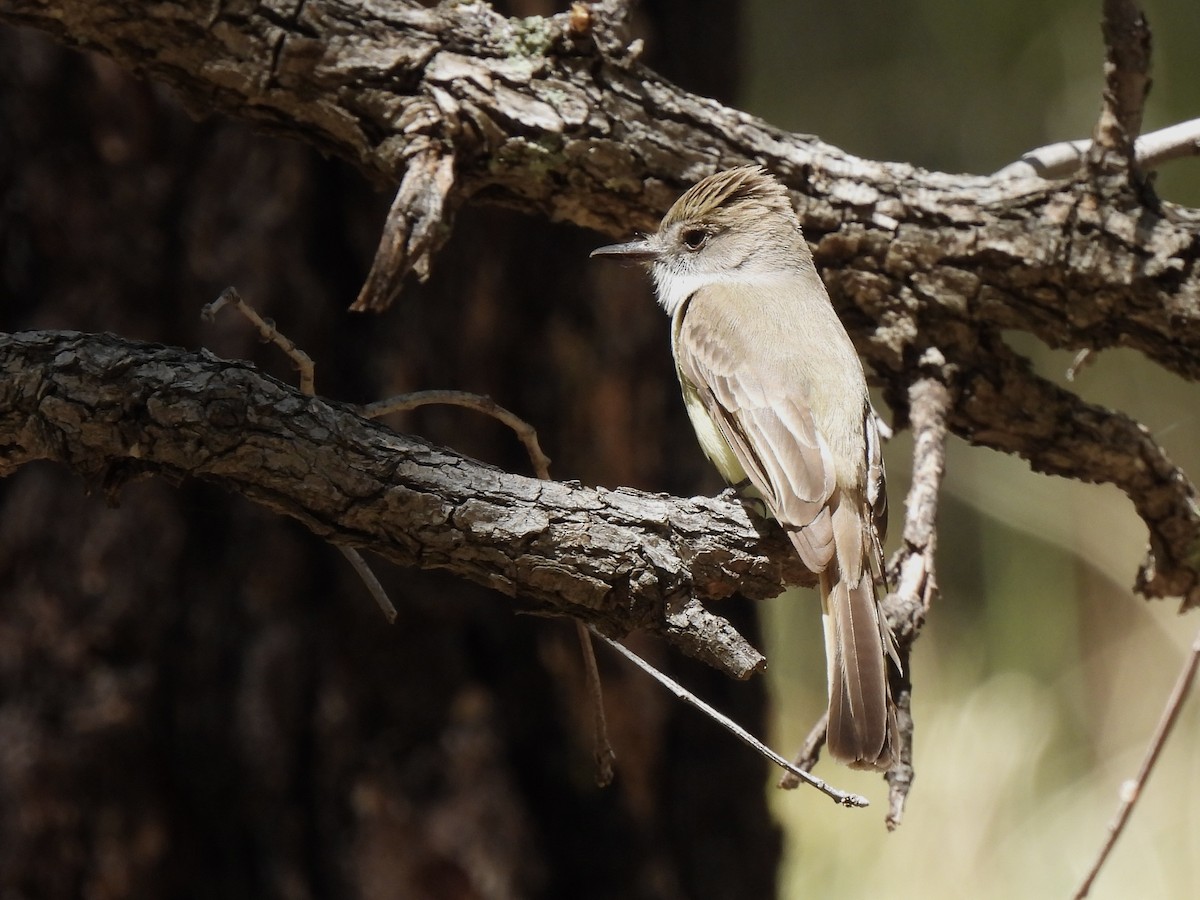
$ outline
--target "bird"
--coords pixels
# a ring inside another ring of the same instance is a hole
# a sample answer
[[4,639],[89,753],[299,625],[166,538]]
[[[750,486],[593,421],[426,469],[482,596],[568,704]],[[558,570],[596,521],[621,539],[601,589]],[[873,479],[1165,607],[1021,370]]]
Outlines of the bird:
[[882,546],[887,526],[887,501],[879,422],[870,400],[863,366],[820,277],[786,188],[761,166],[749,164],[712,174],[693,185],[670,207],[655,232],[629,242],[596,248],[590,255],[637,261],[650,270],[659,303],[671,318],[671,347],[686,409],[702,451],[729,484],[761,504],[783,528],[804,565],[817,576],[822,606],[828,682],[827,749],[833,758],[853,768],[885,771],[893,765],[898,747],[896,711],[889,684],[888,659],[900,670],[894,641],[879,601],[886,586]]

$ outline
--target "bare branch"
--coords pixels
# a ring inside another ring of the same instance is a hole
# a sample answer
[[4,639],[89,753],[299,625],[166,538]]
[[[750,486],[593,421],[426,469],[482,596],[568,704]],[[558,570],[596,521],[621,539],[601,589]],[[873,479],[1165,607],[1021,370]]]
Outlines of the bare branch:
[[[911,715],[911,649],[937,590],[934,561],[937,534],[936,517],[945,462],[946,415],[950,405],[950,393],[944,382],[946,361],[938,351],[930,350],[922,357],[922,367],[935,374],[918,379],[909,390],[910,419],[914,435],[913,478],[907,499],[903,544],[889,565],[890,581],[897,586],[884,601],[884,609],[896,641],[903,670],[892,688],[897,704],[899,735],[898,759],[885,776],[890,786],[889,811],[886,821],[890,830],[900,825],[905,802],[913,780],[912,755],[913,721]],[[821,715],[792,764],[807,772],[816,764],[825,739],[826,715]],[[784,775],[779,786],[788,790],[799,784],[793,775]]]
[[[1200,296],[1200,222],[1183,210],[1145,209],[1127,184],[1063,183],[929,173],[904,164],[864,161],[813,138],[785,133],[737,110],[685,93],[630,59],[619,41],[605,41],[608,5],[592,5],[589,32],[572,31],[569,12],[539,20],[506,19],[482,4],[443,4],[431,9],[347,0],[306,0],[294,18],[226,15],[205,5],[172,5],[172,16],[145,17],[112,0],[0,0],[0,19],[34,26],[107,53],[126,66],[172,84],[193,107],[236,115],[349,159],[382,185],[400,185],[415,164],[414,205],[398,203],[393,213],[409,224],[391,231],[403,253],[381,258],[370,302],[386,297],[405,267],[426,259],[447,229],[428,230],[419,198],[432,196],[450,211],[471,197],[619,235],[651,227],[683,188],[720,167],[757,159],[791,186],[809,238],[818,244],[818,261],[854,331],[891,373],[910,351],[912,303],[931,313],[930,328],[1024,328],[1054,346],[1133,346],[1186,379],[1200,378],[1200,307],[1179,299]],[[953,270],[962,283],[953,307],[940,307],[909,288],[915,274]],[[445,174],[452,155],[454,181],[448,192],[431,172]],[[424,250],[409,247],[419,232]]]
[[677,698],[701,711],[771,762],[782,768],[793,778],[819,790],[844,807],[863,808],[870,804],[864,797],[837,789],[811,773],[797,767],[767,746],[731,719],[723,714],[629,650],[617,642],[597,633],[599,637],[623,656],[670,690]]
[[544,480],[550,480],[549,466],[552,460],[542,451],[535,428],[490,398],[465,392],[450,390],[427,390],[407,394],[366,405],[359,410],[364,417],[373,419],[397,412],[410,410],[425,405],[453,405],[476,410],[497,420],[511,429],[527,451],[536,476]]
[[[1084,163],[1092,144],[1092,140],[1074,140],[1051,144],[1027,152],[1018,160],[997,171],[992,177],[997,179],[1008,178],[1037,177],[1045,179],[1066,178],[1076,173]],[[1172,160],[1200,155],[1200,119],[1192,119],[1138,137],[1135,143],[1135,161],[1141,171],[1151,171]]]
[[960,379],[958,398],[946,421],[953,431],[980,445],[1016,454],[1028,460],[1035,470],[1085,481],[1111,483],[1127,494],[1149,531],[1150,547],[1137,577],[1137,589],[1148,597],[1182,597],[1184,610],[1200,605],[1200,577],[1196,549],[1200,528],[1200,498],[1190,478],[1174,464],[1146,428],[1126,415],[1087,402],[1033,373],[1027,360],[1014,353],[996,334],[986,334],[986,356],[995,363],[989,368],[979,368],[979,356],[967,348],[942,346],[948,360],[958,373],[969,373]]
[[1161,752],[1177,720],[1183,704],[1190,692],[1200,665],[1200,632],[1191,645],[1190,651],[1170,696],[1137,775],[1121,786],[1121,801],[1117,814],[1108,827],[1108,835],[1097,857],[1074,895],[1075,900],[1088,896],[1092,885],[1124,829],[1136,803],[1140,797]]
[[1124,165],[1132,168],[1135,163],[1134,143],[1140,131],[1145,100],[1151,84],[1150,75],[1151,37],[1148,24],[1136,0],[1104,0],[1102,29],[1106,48],[1105,77],[1106,81],[1101,114],[1096,127],[1091,155],[1093,166],[1104,167],[1110,155],[1121,159]]
[[0,336],[0,478],[39,458],[58,461],[109,491],[143,475],[205,478],[297,520],[332,543],[367,549],[400,565],[444,569],[519,598],[536,612],[580,618],[618,637],[637,628],[663,634],[669,642],[741,679],[761,669],[765,660],[728,622],[697,603],[740,594],[753,598],[776,595],[786,583],[812,583],[780,531],[726,498],[684,500],[627,490],[610,491],[510,475],[363,419],[347,406],[309,397],[243,364],[171,348],[75,333],[35,332]]
[[887,825],[890,831],[900,824],[908,794],[914,778],[912,745],[913,741],[911,649],[937,592],[935,560],[937,541],[937,512],[945,467],[947,415],[951,405],[951,393],[943,380],[946,367],[945,361],[939,351],[929,350],[923,357],[923,366],[935,374],[918,379],[909,389],[909,413],[914,439],[912,481],[907,499],[903,543],[889,566],[895,588],[883,604],[897,643],[901,664],[899,683],[893,684],[897,704],[899,745],[898,758],[886,775],[890,787]]

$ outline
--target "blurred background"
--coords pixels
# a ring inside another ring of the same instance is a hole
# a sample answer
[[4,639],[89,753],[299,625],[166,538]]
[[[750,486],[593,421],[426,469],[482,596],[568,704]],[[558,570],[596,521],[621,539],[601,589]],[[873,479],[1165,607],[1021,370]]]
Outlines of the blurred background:
[[[602,653],[620,774],[613,790],[595,789],[572,629],[513,614],[513,601],[432,573],[380,571],[402,614],[389,630],[339,556],[298,527],[202,483],[136,482],[112,509],[64,469],[35,465],[0,483],[0,895],[18,897],[992,897],[1069,895],[1101,844],[1122,781],[1133,774],[1198,623],[1130,592],[1146,532],[1118,491],[1032,475],[1023,462],[951,441],[942,506],[938,603],[914,652],[917,780],[901,830],[885,833],[883,780],[822,764],[824,777],[872,798],[871,810],[848,813],[811,791],[777,792],[756,757]],[[191,120],[167,90],[25,31],[0,30],[0,329],[68,328],[196,347],[253,361],[286,381],[295,377],[234,315],[200,327],[197,310],[232,283],[316,359],[318,392],[353,403],[432,386],[485,392],[537,425],[556,477],[691,495],[721,488],[693,442],[671,370],[666,325],[640,272],[586,262],[604,236],[492,209],[467,209],[431,278],[379,318],[345,313],[367,269],[388,202],[346,165],[218,119]],[[1098,0],[969,4],[929,0],[844,4],[646,0],[635,21],[651,66],[680,84],[861,156],[985,174],[1048,142],[1090,135],[1103,79]],[[761,611],[770,676],[741,686],[636,637],[635,648],[786,752],[798,745],[824,706],[824,669],[815,601],[722,606],[752,636]],[[1193,699],[1093,897],[1200,897],[1198,705]],[[1142,420],[1188,472],[1200,471],[1194,388],[1121,351],[1101,353],[1072,389]],[[1191,0],[1145,3],[1156,44],[1146,130],[1200,116],[1200,8]],[[459,410],[427,409],[393,423],[513,471],[527,470],[521,449],[503,429]],[[1168,164],[1156,182],[1165,199],[1200,206],[1200,159]],[[1062,382],[1072,354],[1008,335],[1045,376]],[[887,448],[893,511],[908,489],[909,436],[900,433]],[[496,6],[516,15],[552,14],[567,3],[519,0]]]

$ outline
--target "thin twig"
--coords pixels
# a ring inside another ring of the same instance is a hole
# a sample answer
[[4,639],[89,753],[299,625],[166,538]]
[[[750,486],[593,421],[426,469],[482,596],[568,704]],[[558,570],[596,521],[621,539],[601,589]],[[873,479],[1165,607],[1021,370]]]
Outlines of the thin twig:
[[216,314],[227,305],[235,306],[238,312],[255,326],[264,342],[272,343],[293,361],[299,373],[300,381],[299,390],[307,396],[315,396],[314,365],[312,359],[292,341],[280,332],[272,321],[263,317],[251,306],[242,299],[235,287],[228,287],[220,295],[217,300],[201,308],[201,318],[208,323],[214,321]]
[[613,780],[616,755],[609,740],[602,693],[602,687],[590,631],[582,621],[574,620],[583,659],[588,694],[593,714],[593,735],[594,739],[593,754],[596,767],[596,780],[599,787],[607,787]]
[[[511,429],[524,446],[537,477],[542,480],[550,480],[550,460],[541,449],[536,430],[527,422],[486,396],[466,392],[449,390],[430,390],[402,395],[365,406],[360,411],[365,418],[377,418],[390,413],[410,410],[425,405],[439,404],[460,406],[494,418]],[[609,739],[603,701],[602,687],[589,631],[583,623],[576,619],[576,629],[581,648],[587,692],[592,707],[593,721],[593,754],[596,766],[596,781],[602,788],[612,782],[616,756]]]
[[[264,342],[271,342],[293,361],[299,373],[299,389],[305,396],[315,397],[315,366],[311,358],[292,341],[280,332],[273,322],[261,316],[250,304],[246,303],[234,287],[227,287],[216,300],[201,308],[201,319],[211,323],[224,306],[232,306],[257,329]],[[381,584],[357,549],[340,545],[339,550],[352,566],[383,613],[389,624],[394,624],[399,614]]]
[[397,610],[391,601],[382,585],[357,550],[349,547],[339,546],[339,549],[354,569],[385,616],[389,624],[394,624],[398,616]]
[[536,475],[543,480],[550,480],[549,467],[551,460],[542,451],[535,429],[522,419],[486,396],[456,390],[428,390],[401,395],[389,399],[368,404],[360,408],[360,414],[367,418],[378,418],[394,412],[407,411],[421,406],[435,404],[454,405],[474,410],[498,420],[510,428],[525,447]]
[[1121,801],[1116,815],[1109,825],[1107,837],[1090,869],[1074,895],[1074,900],[1080,900],[1088,895],[1094,881],[1120,836],[1178,718],[1183,704],[1189,694],[1200,664],[1200,631],[1192,642],[1188,657],[1174,686],[1136,777],[1123,783],[1120,790]]
[[767,759],[789,772],[797,778],[822,792],[844,807],[863,808],[870,804],[865,798],[833,787],[818,777],[795,766],[755,737],[751,733],[692,693],[618,642],[607,637],[594,629],[589,629],[592,633],[667,688],[679,699],[704,713]]
[[929,349],[921,359],[930,374],[918,379],[908,388],[909,414],[914,440],[911,486],[907,497],[903,545],[890,564],[895,589],[884,602],[890,624],[896,637],[901,669],[892,684],[897,706],[898,743],[896,759],[886,776],[889,786],[889,809],[885,821],[889,830],[894,830],[902,820],[907,797],[915,776],[912,763],[913,723],[911,712],[911,650],[937,593],[936,562],[938,505],[945,467],[947,425],[946,417],[951,404],[950,390],[945,382],[948,368],[940,351]]
[[[792,765],[799,769],[808,772],[815,766],[819,759],[821,749],[824,745],[826,739],[828,720],[828,711],[826,710],[812,727],[801,748],[793,758]],[[801,783],[799,778],[789,770],[781,778],[777,787],[788,790],[795,789]]]

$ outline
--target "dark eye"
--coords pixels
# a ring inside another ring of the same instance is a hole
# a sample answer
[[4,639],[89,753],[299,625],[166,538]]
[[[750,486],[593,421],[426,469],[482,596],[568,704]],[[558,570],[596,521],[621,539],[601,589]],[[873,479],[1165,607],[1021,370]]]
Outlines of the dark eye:
[[683,243],[688,250],[697,251],[703,247],[707,241],[709,236],[708,232],[703,229],[697,228],[686,229],[682,234],[682,239]]

